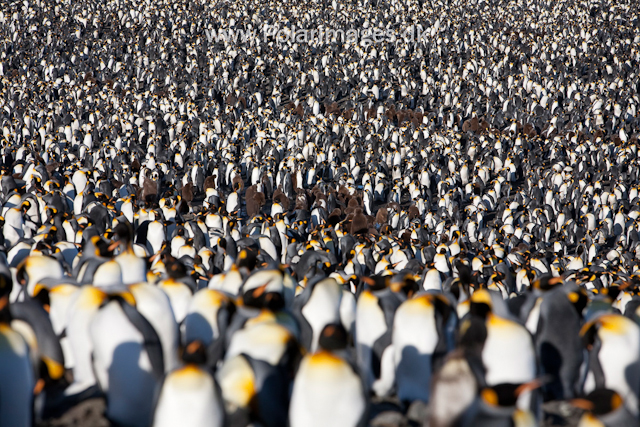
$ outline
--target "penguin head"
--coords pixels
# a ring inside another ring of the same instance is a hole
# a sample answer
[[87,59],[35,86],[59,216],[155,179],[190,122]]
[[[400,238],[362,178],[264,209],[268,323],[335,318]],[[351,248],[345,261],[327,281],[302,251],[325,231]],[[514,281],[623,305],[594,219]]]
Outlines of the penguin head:
[[242,296],[242,303],[246,306],[257,308],[266,308],[272,311],[279,311],[285,307],[285,302],[284,297],[280,292],[268,291],[267,287],[269,283],[266,283],[258,287],[246,290]]
[[620,336],[631,333],[636,329],[634,321],[622,315],[605,312],[595,315],[582,326],[580,333],[584,344],[588,350],[591,350],[596,340],[600,340],[605,339],[609,336]]
[[405,274],[399,274],[393,275],[390,280],[389,287],[393,292],[406,294],[407,298],[411,298],[419,289],[416,277],[410,273]]
[[490,387],[486,387],[481,390],[480,396],[483,402],[492,406],[509,407],[514,407],[516,404],[518,396],[518,390],[520,384],[503,383],[505,384],[498,384]]
[[172,257],[171,258],[167,257],[164,262],[167,274],[169,278],[176,280],[187,276],[187,270],[184,264],[178,260]]
[[238,254],[237,263],[238,268],[245,268],[250,271],[251,271],[256,267],[258,259],[258,253],[255,249],[248,247],[241,249]]
[[470,299],[470,314],[478,316],[484,318],[493,311],[493,304],[491,291],[484,289],[477,289],[472,295]]
[[364,284],[368,290],[375,291],[382,290],[389,287],[391,278],[393,276],[385,275],[376,275],[372,277],[362,277],[361,279]]
[[584,416],[588,418],[596,418],[614,412],[622,407],[624,402],[623,398],[614,390],[602,388],[597,388],[583,398],[573,399],[570,403],[576,407],[587,411],[589,412]]
[[549,275],[546,275],[539,278],[533,282],[533,288],[542,291],[547,291],[552,289],[556,286],[560,285],[561,287],[563,284],[563,277],[553,277]]
[[182,349],[182,359],[185,364],[205,365],[207,359],[207,353],[206,348],[203,343],[199,340],[193,340]]
[[348,333],[341,323],[336,323],[334,324],[329,324],[324,327],[320,335],[318,343],[319,347],[324,350],[331,351],[343,350],[347,348],[349,338]]
[[21,208],[20,206],[21,211],[25,213],[31,208],[31,204],[29,200],[24,200],[21,204]]
[[125,245],[125,248],[130,248],[131,244],[133,240],[134,233],[133,226],[129,221],[125,220],[119,222],[113,230],[113,233],[117,236],[117,240],[109,246],[109,249],[112,250],[121,245]]

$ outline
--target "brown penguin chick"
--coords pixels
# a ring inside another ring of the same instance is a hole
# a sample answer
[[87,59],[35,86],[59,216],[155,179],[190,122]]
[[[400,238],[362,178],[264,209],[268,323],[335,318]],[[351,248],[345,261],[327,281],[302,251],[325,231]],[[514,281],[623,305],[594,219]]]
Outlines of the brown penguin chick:
[[469,130],[472,132],[476,133],[478,132],[480,127],[479,125],[479,121],[477,117],[473,117],[470,121],[470,126]]
[[140,190],[140,199],[148,203],[152,203],[156,201],[157,197],[157,185],[156,181],[152,180],[153,179],[147,177],[144,181],[142,188]]
[[251,199],[257,192],[257,186],[255,185],[254,185],[247,187],[247,188],[245,192],[245,198],[247,199]]
[[328,222],[331,226],[335,226],[337,224],[341,221],[342,212],[339,208],[335,208],[329,215],[328,218]]
[[361,209],[357,209],[354,214],[352,219],[350,228],[351,234],[362,234],[367,232],[369,227],[368,222],[366,217],[363,213]]
[[357,199],[352,197],[348,199],[347,206],[347,211],[354,211],[354,213],[356,209],[360,209],[362,208]]
[[134,172],[139,172],[141,166],[136,156],[131,164],[131,170]]
[[232,183],[232,187],[234,190],[235,191],[242,191],[242,190],[244,187],[244,182],[241,177],[240,175],[237,175],[233,178]]
[[404,122],[407,117],[405,110],[401,110],[396,113],[396,115],[398,126],[399,126]]
[[307,196],[305,191],[301,189],[300,188],[297,192],[295,207],[296,210],[308,210],[308,205],[309,207]]
[[417,129],[422,124],[424,115],[421,112],[417,111],[418,112],[414,112],[412,119],[412,123]]
[[253,198],[256,203],[258,206],[258,210],[259,210],[264,206],[266,202],[266,198],[264,193],[260,192],[257,192],[254,196]]
[[343,202],[347,203],[347,198],[350,197],[349,191],[346,187],[342,186],[338,188],[338,196]]
[[369,228],[375,228],[376,224],[375,223],[375,217],[368,215],[365,214],[365,216],[367,219],[368,224]]
[[330,104],[325,106],[325,112],[327,116],[332,115],[338,116],[342,113],[337,102],[334,102]]
[[215,183],[216,177],[215,175],[211,175],[211,176],[206,177],[204,181],[204,189],[205,191],[210,188],[214,188],[215,190],[216,186]]
[[265,201],[265,197],[263,193],[257,191],[257,186],[253,185],[253,186],[248,187],[245,193],[245,198],[247,215],[251,218],[260,213],[260,208],[264,205]]
[[386,224],[388,220],[388,211],[386,207],[381,207],[377,212],[376,214],[375,221],[376,224]]
[[[183,186],[181,191],[183,200],[187,202],[187,203],[191,203],[192,202],[194,197],[193,190],[193,184],[189,181],[187,184]],[[146,184],[146,179],[145,181],[145,186]]]
[[537,133],[535,129],[534,126],[529,123],[528,123],[524,125],[522,133],[526,136],[529,137],[534,137],[538,134]]
[[385,113],[386,118],[391,121],[396,115],[395,105],[391,105],[387,111]]
[[488,122],[483,118],[484,119],[479,120],[478,125],[478,132],[486,132],[489,128],[490,126]]
[[411,205],[408,210],[408,216],[409,220],[412,220],[420,217],[420,213],[419,210],[415,205]]

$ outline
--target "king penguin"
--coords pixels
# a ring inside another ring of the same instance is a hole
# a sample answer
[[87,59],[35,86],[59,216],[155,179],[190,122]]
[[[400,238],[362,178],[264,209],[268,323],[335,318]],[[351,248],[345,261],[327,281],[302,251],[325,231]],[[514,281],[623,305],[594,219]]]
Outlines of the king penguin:
[[[456,321],[454,311],[449,301],[442,294],[422,294],[402,303],[398,308],[394,317],[392,342],[395,366],[395,375],[397,394],[399,400],[408,404],[416,400],[428,402],[429,398],[432,371],[442,363],[442,358],[454,345],[453,331]],[[446,327],[449,323],[451,318],[454,327],[448,332]]]
[[319,338],[319,350],[314,353],[304,357],[296,374],[294,381],[289,410],[289,426],[294,427],[322,427],[326,426],[347,427],[354,427],[366,425],[367,406],[364,389],[364,385],[354,366],[339,353],[346,348],[346,332],[341,324],[329,324],[323,329]]
[[581,387],[585,393],[589,393],[597,389],[604,388],[617,392],[623,399],[628,410],[638,418],[639,412],[638,404],[640,393],[640,326],[632,320],[622,315],[606,313],[598,313],[584,324],[580,332],[587,347],[588,355],[585,361],[582,370],[585,374]]
[[147,269],[145,260],[137,256],[134,252],[132,241],[134,235],[133,230],[133,226],[126,220],[118,223],[113,232],[118,236],[118,240],[111,245],[109,249],[114,249],[120,247],[120,252],[115,258],[116,262],[121,265],[123,283],[126,285],[147,281],[146,273]]
[[384,286],[382,289],[374,290],[365,289],[358,295],[356,307],[355,341],[358,365],[365,380],[365,385],[369,391],[373,389],[377,395],[386,395],[391,389],[393,385],[393,373],[395,369],[393,359],[393,351],[390,346],[392,337],[392,327],[394,315],[397,308],[403,301],[403,296]]
[[0,275],[0,426],[32,427],[33,409],[33,395],[35,383],[33,368],[31,364],[29,348],[23,337],[11,327],[11,314],[9,304],[9,298],[12,288],[12,282]]
[[193,341],[185,347],[183,358],[185,365],[167,374],[159,388],[159,396],[155,406],[152,427],[171,427],[175,426],[194,427],[223,427],[225,415],[220,389],[213,376],[203,367],[205,350],[203,344],[199,341]]
[[158,335],[153,327],[135,308],[135,300],[130,292],[126,291],[119,294],[111,294],[90,323],[90,334],[93,347],[93,368],[100,387],[107,399],[106,417],[113,422],[121,425],[147,427],[152,420],[154,393],[164,374],[164,365],[162,348]]
[[321,332],[327,324],[340,322],[340,310],[342,295],[342,291],[337,281],[333,278],[320,278],[320,280],[309,282],[301,293],[295,298],[293,310],[294,314],[300,325],[301,331],[301,344],[308,350],[312,352],[316,352]]

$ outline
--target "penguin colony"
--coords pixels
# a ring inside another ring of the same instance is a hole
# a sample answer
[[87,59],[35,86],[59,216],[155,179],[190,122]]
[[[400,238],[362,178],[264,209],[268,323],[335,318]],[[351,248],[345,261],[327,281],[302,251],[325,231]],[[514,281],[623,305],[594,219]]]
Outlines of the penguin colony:
[[[640,424],[640,187],[638,157],[640,29],[638,1],[314,1],[24,1],[3,1],[0,10],[0,99],[2,220],[0,272],[0,426],[44,425],[85,401],[103,397],[107,422],[119,426],[355,426],[359,425],[532,426],[552,423],[547,407],[560,401],[562,411],[578,411],[579,426],[628,426]],[[420,23],[425,40],[350,44],[338,38],[306,41],[264,39],[264,28],[405,29]],[[212,31],[255,31],[256,37],[241,41],[211,39]],[[382,423],[389,413],[397,415],[397,424]]]

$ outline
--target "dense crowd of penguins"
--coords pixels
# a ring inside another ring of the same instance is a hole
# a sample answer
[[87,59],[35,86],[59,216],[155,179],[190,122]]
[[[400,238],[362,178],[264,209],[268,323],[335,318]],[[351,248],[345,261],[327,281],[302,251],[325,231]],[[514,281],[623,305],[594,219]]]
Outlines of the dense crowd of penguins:
[[[375,426],[374,409],[385,401],[414,426],[532,426],[550,422],[543,407],[549,402],[563,402],[564,412],[578,408],[580,426],[631,426],[640,424],[640,189],[639,170],[640,15],[637,0],[560,1],[530,0],[347,1],[7,0],[0,7],[0,134],[2,218],[0,269],[0,425],[18,427],[44,424],[89,399],[105,398],[105,418],[115,426]],[[263,37],[266,30],[295,28],[423,30],[423,40],[345,41],[338,36],[304,41]],[[211,35],[240,30],[257,34],[246,40],[221,40]]]

